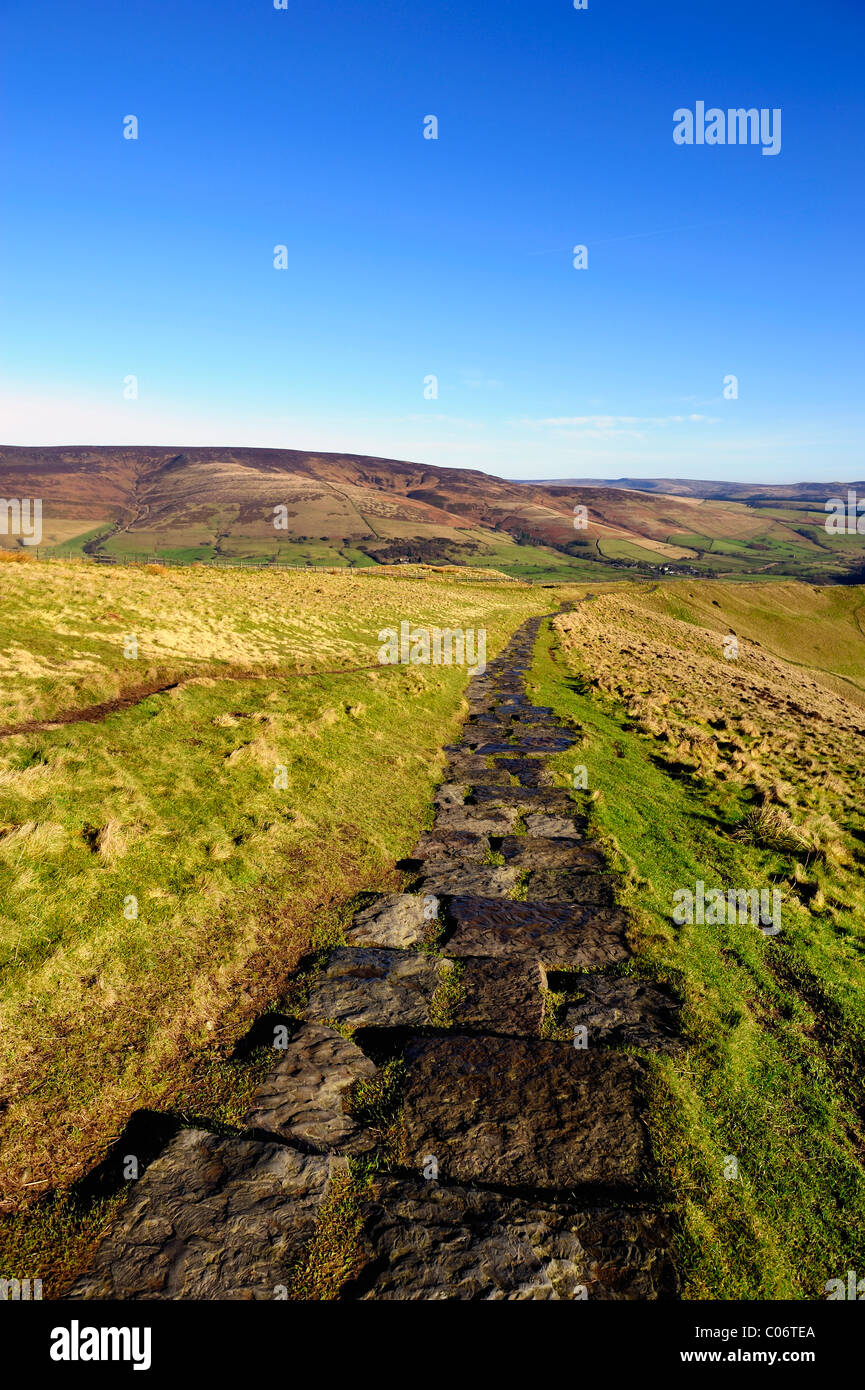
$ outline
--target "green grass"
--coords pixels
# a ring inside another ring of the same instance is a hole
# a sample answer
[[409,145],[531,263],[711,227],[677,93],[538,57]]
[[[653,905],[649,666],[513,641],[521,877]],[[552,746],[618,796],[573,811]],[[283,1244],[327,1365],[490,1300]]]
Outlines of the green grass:
[[587,579],[611,576],[597,561],[570,555],[542,545],[522,544],[503,538],[499,543],[486,542],[474,558],[477,564],[490,565],[513,578],[550,583],[580,582]]
[[[588,740],[578,759],[588,767],[592,830],[606,845],[625,882],[623,899],[637,921],[637,968],[669,984],[684,1001],[683,1021],[691,1046],[681,1058],[650,1059],[649,1122],[663,1190],[682,1218],[677,1254],[687,1299],[821,1298],[827,1280],[865,1267],[865,1183],[862,1122],[865,997],[862,987],[862,885],[849,885],[850,908],[814,914],[786,890],[783,935],[770,941],[749,925],[675,927],[671,919],[673,892],[699,880],[722,887],[789,882],[795,865],[784,853],[757,848],[733,836],[749,805],[746,789],[732,782],[700,780],[672,773],[655,740],[637,732],[624,706],[590,688],[591,656],[566,658],[545,634],[532,675],[534,697],[579,722]],[[738,1181],[724,1177],[730,1156],[738,1160]],[[558,758],[559,771],[568,778],[573,755]]]
[[465,987],[461,981],[466,967],[463,962],[453,962],[448,969],[435,990],[431,1003],[429,1016],[431,1025],[436,1028],[445,1029],[452,1027],[455,1009],[465,996]]
[[[666,537],[667,543],[693,552],[677,561],[634,538],[605,537],[572,554],[538,542],[519,543],[502,532],[500,538],[490,531],[466,532],[466,543],[479,542],[476,550],[459,551],[461,542],[451,537],[442,541],[441,560],[451,553],[464,564],[495,567],[510,577],[544,583],[582,582],[604,576],[615,579],[625,561],[657,569],[664,565],[683,566],[710,577],[759,576],[765,572],[775,577],[788,576],[816,582],[838,582],[852,566],[865,562],[865,537],[826,534],[822,519],[804,512],[787,520],[773,515],[767,530],[747,538],[711,537],[699,532],[677,532]],[[215,533],[199,537],[194,528],[110,533],[104,526],[53,548],[52,554],[68,557],[82,554],[85,544],[102,537],[99,553],[126,561],[143,562],[155,556],[174,563],[279,563],[304,567],[371,568],[380,563],[352,544],[345,546],[340,538],[275,539],[273,535],[248,535],[233,531],[219,539]],[[411,537],[406,537],[405,550],[412,551]]]
[[341,1288],[360,1264],[360,1240],[362,1225],[360,1201],[370,1188],[372,1174],[362,1162],[350,1159],[343,1170],[332,1175],[327,1195],[318,1212],[313,1238],[294,1268],[287,1272],[285,1283],[276,1296],[292,1301],[332,1301],[338,1299]]
[[84,548],[86,544],[106,534],[110,529],[110,523],[106,522],[67,541],[62,541],[52,547],[45,547],[46,552],[54,555],[58,558],[65,558],[82,556],[85,552]]
[[667,543],[674,546],[704,551],[711,551],[715,543],[714,539],[698,533],[683,533],[679,534],[673,534],[667,537]]

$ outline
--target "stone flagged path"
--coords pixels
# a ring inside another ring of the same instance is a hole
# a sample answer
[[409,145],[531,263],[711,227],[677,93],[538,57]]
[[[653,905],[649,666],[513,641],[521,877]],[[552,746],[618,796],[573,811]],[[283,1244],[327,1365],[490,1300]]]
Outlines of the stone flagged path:
[[[272,1299],[303,1258],[335,1174],[346,1175],[348,1159],[372,1153],[382,1137],[352,1113],[351,1094],[359,1084],[374,1088],[384,1058],[400,1064],[399,1116],[388,1147],[389,1160],[360,1191],[360,1256],[342,1298],[363,1300],[648,1299],[677,1296],[669,1216],[654,1199],[649,1143],[643,1120],[644,1063],[628,1049],[673,1050],[681,1046],[675,1002],[661,986],[621,971],[630,958],[627,915],[615,905],[614,881],[600,848],[586,839],[586,822],[568,791],[553,784],[545,759],[576,744],[578,733],[527,700],[523,684],[541,619],[526,622],[501,654],[467,689],[469,716],[435,797],[436,819],[407,862],[410,892],[383,896],[356,914],[343,946],[333,951],[309,998],[305,1019],[258,1090],[238,1139],[183,1130],[141,1177],[71,1298]],[[554,1018],[552,994],[563,1002]]]

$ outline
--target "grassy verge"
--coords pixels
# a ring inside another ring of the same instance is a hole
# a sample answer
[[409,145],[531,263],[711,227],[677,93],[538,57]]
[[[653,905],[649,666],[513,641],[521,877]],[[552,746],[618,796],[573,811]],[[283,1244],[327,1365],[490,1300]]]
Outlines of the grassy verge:
[[[574,764],[587,766],[592,828],[623,877],[623,900],[636,919],[635,968],[669,983],[684,1002],[683,1021],[691,1046],[682,1057],[650,1059],[649,1122],[663,1188],[682,1216],[678,1253],[686,1299],[824,1298],[825,1281],[865,1267],[865,1194],[862,1063],[865,1058],[865,993],[862,986],[863,894],[855,812],[855,740],[841,729],[849,760],[838,759],[830,782],[807,776],[809,738],[825,749],[833,746],[803,713],[787,724],[768,702],[763,725],[754,711],[744,753],[735,749],[736,732],[716,730],[703,759],[697,734],[731,715],[731,672],[705,655],[702,633],[666,628],[653,643],[651,613],[613,611],[613,605],[581,630],[581,618],[556,620],[566,646],[545,633],[532,674],[536,699],[580,723],[585,745],[556,761],[569,782]],[[782,934],[769,940],[750,924],[674,926],[673,893],[702,879],[709,887],[780,887],[784,897]],[[788,799],[790,823],[835,801],[831,836],[811,836],[810,852],[796,836],[749,844],[748,816],[780,791]],[[667,713],[662,718],[647,707],[656,696]],[[673,639],[693,678],[674,660]]]

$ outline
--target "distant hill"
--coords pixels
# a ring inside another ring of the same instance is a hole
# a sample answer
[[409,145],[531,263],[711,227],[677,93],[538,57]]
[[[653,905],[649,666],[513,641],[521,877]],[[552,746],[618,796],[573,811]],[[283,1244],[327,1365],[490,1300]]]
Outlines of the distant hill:
[[833,482],[823,483],[806,482],[785,484],[749,484],[717,481],[682,479],[635,479],[624,478],[612,480],[584,479],[554,479],[541,482],[523,482],[525,486],[552,488],[565,487],[614,488],[710,499],[733,500],[754,503],[761,501],[824,501],[831,497],[846,496],[848,489],[855,490],[860,497],[865,497],[865,481],[850,483]]
[[[847,484],[793,484],[788,487],[653,480],[560,480],[538,483],[505,480],[482,472],[358,455],[275,449],[61,446],[48,448],[0,447],[0,498],[42,497],[45,548],[123,558],[156,554],[186,560],[273,558],[299,563],[369,564],[401,561],[482,564],[522,577],[584,579],[611,570],[734,577],[747,574],[792,575],[819,580],[849,577],[865,560],[865,538],[826,536],[822,501],[847,490]],[[18,546],[18,538],[0,534],[0,546]]]

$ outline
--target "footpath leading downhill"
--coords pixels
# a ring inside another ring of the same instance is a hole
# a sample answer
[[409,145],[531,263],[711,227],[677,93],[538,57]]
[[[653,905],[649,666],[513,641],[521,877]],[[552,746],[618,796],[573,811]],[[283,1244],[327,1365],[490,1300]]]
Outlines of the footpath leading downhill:
[[[304,1017],[256,1093],[243,1130],[234,1136],[187,1128],[179,1133],[134,1185],[87,1271],[70,1290],[69,1299],[271,1299],[289,1296],[322,1219],[346,1187],[351,1160],[364,1160],[368,1181],[355,1185],[356,1257],[339,1297],[351,1300],[676,1299],[679,1286],[670,1253],[672,1218],[656,1193],[642,1097],[645,1050],[680,1047],[675,1003],[660,987],[624,970],[630,957],[627,915],[615,905],[613,878],[570,791],[555,784],[544,759],[575,744],[579,732],[528,701],[525,682],[541,618],[524,623],[497,659],[467,689],[469,712],[461,743],[448,749],[447,779],[436,792],[436,819],[408,862],[411,892],[379,898],[359,912],[313,988]],[[393,1123],[385,1130],[371,1098],[388,1095]]]

